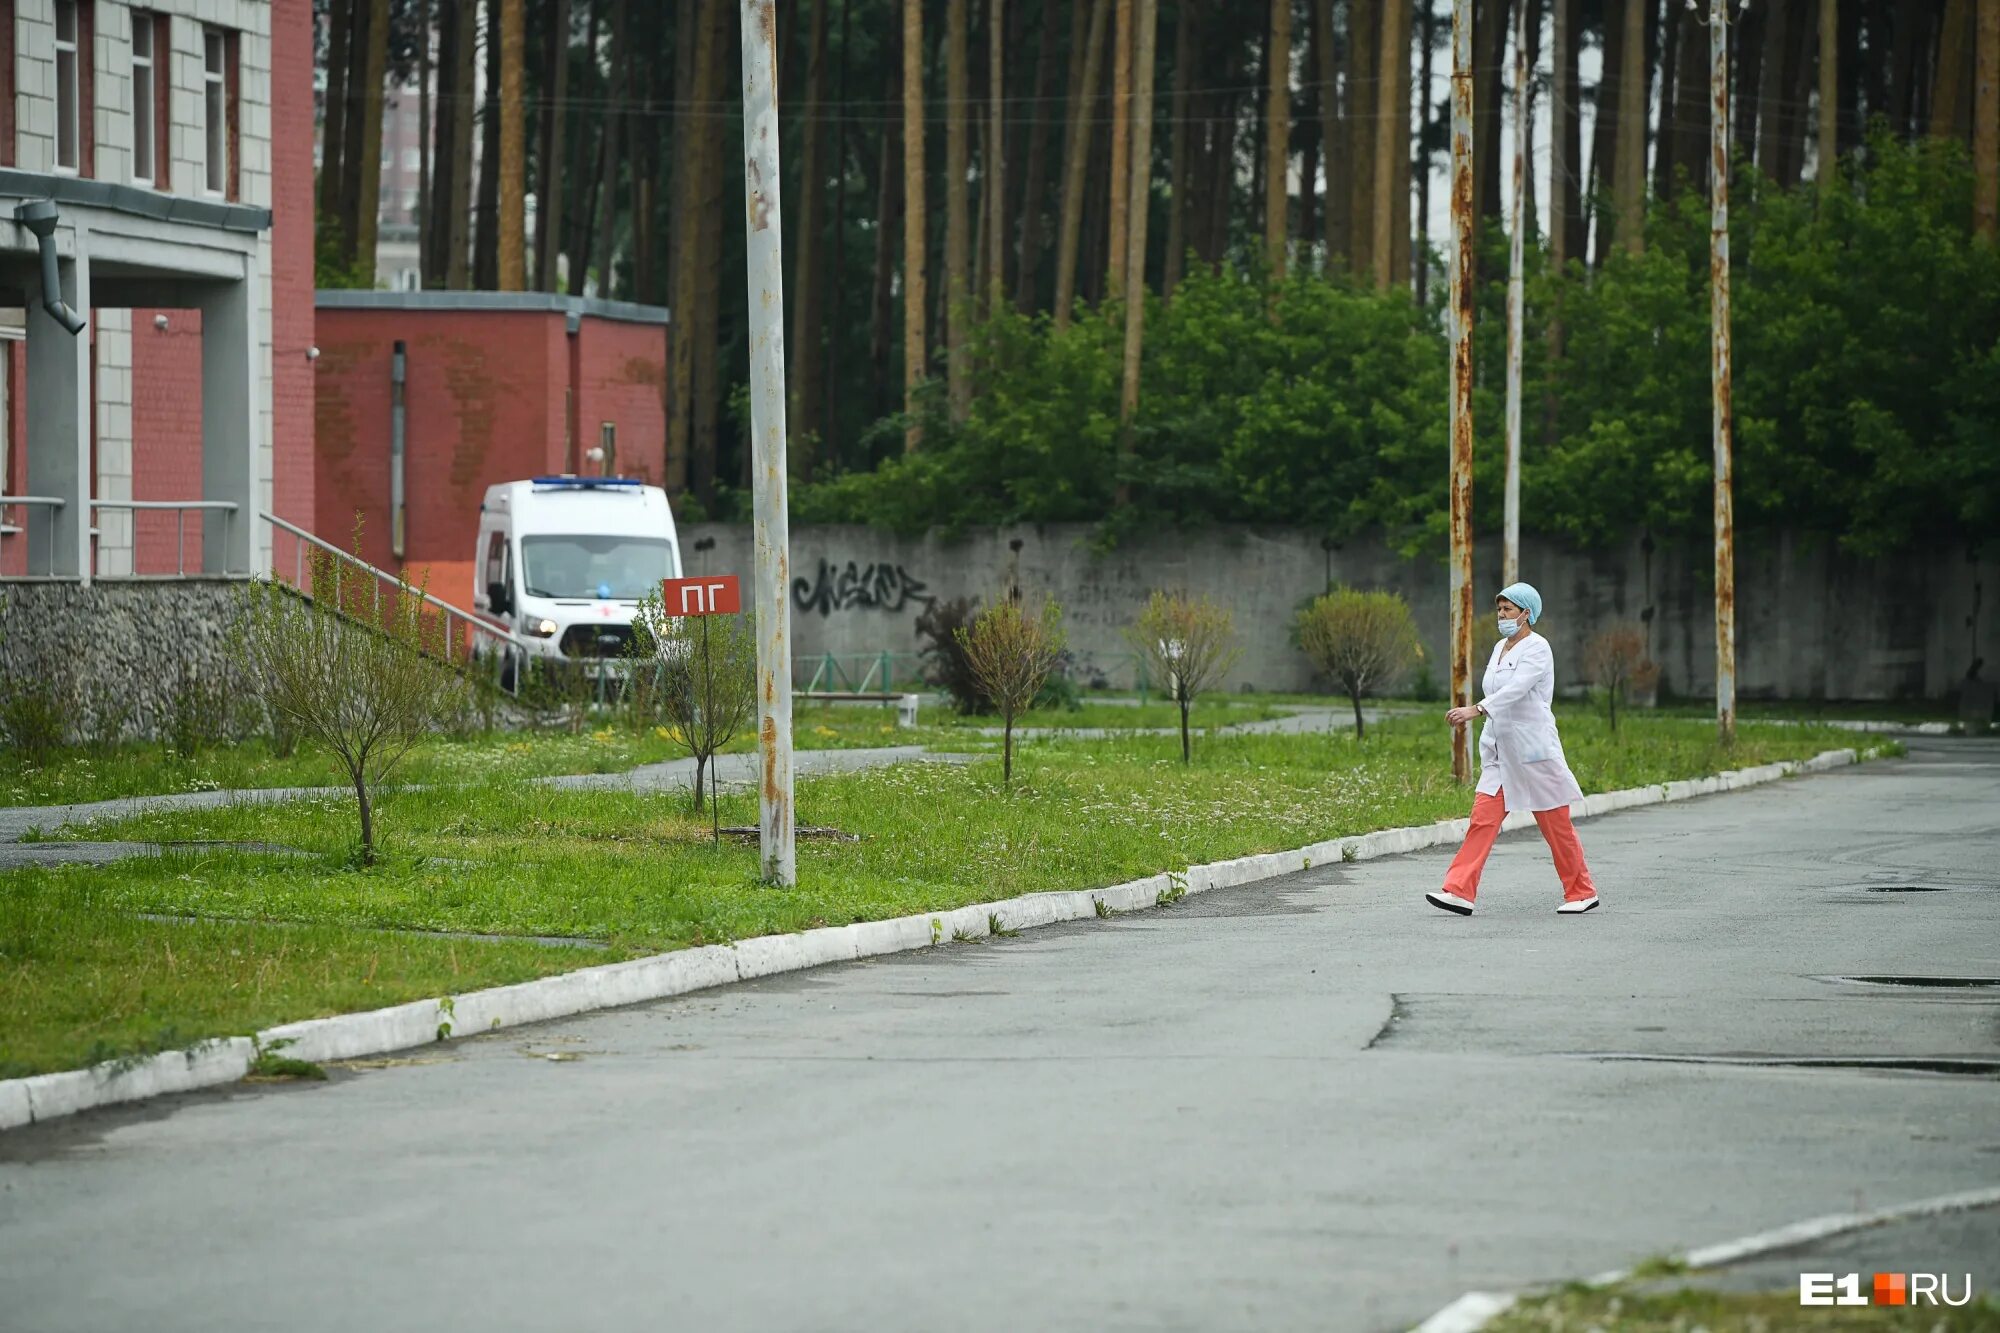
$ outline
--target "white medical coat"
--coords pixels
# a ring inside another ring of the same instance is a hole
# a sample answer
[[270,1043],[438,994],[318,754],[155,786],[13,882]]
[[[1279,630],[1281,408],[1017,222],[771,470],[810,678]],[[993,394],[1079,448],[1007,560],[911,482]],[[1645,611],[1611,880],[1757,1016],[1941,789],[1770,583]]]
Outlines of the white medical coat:
[[1481,706],[1487,711],[1479,742],[1481,769],[1477,792],[1488,795],[1504,793],[1506,811],[1538,811],[1564,807],[1582,798],[1581,790],[1567,765],[1551,706],[1554,692],[1553,652],[1545,638],[1532,634],[1503,655],[1506,640],[1497,641],[1483,679]]

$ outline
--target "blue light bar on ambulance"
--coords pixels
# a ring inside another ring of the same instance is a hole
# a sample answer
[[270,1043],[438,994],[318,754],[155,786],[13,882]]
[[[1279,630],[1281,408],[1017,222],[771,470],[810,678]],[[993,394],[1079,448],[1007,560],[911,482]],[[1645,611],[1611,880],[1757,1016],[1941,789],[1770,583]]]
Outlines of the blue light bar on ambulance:
[[532,478],[532,484],[539,488],[582,489],[601,489],[608,488],[621,489],[642,487],[643,479],[615,477],[550,476]]

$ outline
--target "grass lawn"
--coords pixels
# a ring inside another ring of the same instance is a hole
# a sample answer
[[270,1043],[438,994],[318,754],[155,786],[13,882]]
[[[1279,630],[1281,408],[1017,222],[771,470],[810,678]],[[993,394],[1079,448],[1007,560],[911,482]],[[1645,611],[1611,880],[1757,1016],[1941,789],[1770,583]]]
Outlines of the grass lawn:
[[[238,1034],[301,1018],[362,1010],[553,974],[579,966],[579,949],[511,941],[482,942],[334,927],[194,921],[176,924],[146,921],[105,903],[87,882],[56,877],[10,884],[0,892],[0,1015],[0,1078],[17,1077],[183,1047],[207,1037]],[[594,952],[585,961],[608,961]]]
[[[1014,790],[1003,793],[996,757],[965,765],[915,764],[799,783],[799,820],[861,834],[859,843],[801,842],[797,889],[761,885],[754,846],[712,843],[680,793],[557,792],[500,781],[390,793],[380,809],[383,860],[370,870],[353,869],[355,818],[351,800],[334,798],[156,814],[62,831],[61,837],[257,841],[306,850],[303,859],[203,848],[101,866],[21,869],[0,876],[0,973],[37,992],[91,989],[71,972],[114,971],[136,932],[193,966],[187,951],[212,955],[211,937],[190,926],[134,920],[141,914],[324,927],[351,949],[351,929],[583,938],[608,944],[614,956],[949,908],[1031,892],[1099,886],[1198,863],[1465,814],[1470,797],[1451,780],[1444,727],[1428,719],[1393,719],[1360,742],[1344,731],[1303,736],[1224,736],[1199,741],[1192,768],[1180,764],[1178,737],[1029,741],[1017,755]],[[243,989],[249,976],[309,964],[303,935],[280,929],[214,967],[199,1005],[171,990],[103,990],[95,1024],[69,1012],[56,1032],[7,1025],[0,1059],[20,1063],[17,1042],[47,1067],[79,1063],[133,1035],[168,1028],[184,1036],[229,1035],[277,1017],[298,1018],[386,999],[379,992],[301,993],[295,1012]],[[1705,722],[1665,723],[1619,741],[1588,717],[1564,724],[1569,755],[1587,792],[1687,777],[1850,745],[1854,737],[1817,728],[1744,726],[1733,755],[1720,752]],[[69,944],[25,974],[16,958],[44,959],[52,907],[80,922],[102,918],[111,956],[98,960],[90,928],[63,929]],[[469,989],[485,976],[454,984],[435,971],[410,974],[419,994]],[[723,823],[755,823],[754,796],[724,795]],[[468,945],[411,935],[412,947],[435,945],[461,964],[484,955]],[[568,949],[553,965],[586,966],[608,955]],[[21,993],[4,1012],[57,1012]],[[514,957],[519,966],[549,961],[532,950]],[[389,950],[391,936],[372,935],[368,947]]]
[[[39,769],[11,763],[0,768],[0,806],[40,806],[193,791],[342,785],[345,780],[331,756],[311,745],[278,757],[264,738],[255,737],[181,761],[156,744],[132,744],[107,752],[72,750]],[[519,779],[560,774],[610,773],[686,756],[668,735],[607,720],[579,732],[537,731],[436,738],[415,747],[398,773],[398,781],[411,784],[460,783],[477,779]],[[924,709],[916,728],[899,728],[892,710],[867,706],[801,703],[794,710],[795,745],[802,750],[918,745],[965,750],[987,748],[977,730],[1000,725],[998,716],[961,716],[936,703]],[[1023,727],[1113,728],[1178,727],[1178,712],[1170,703],[1133,707],[1090,702],[1074,710],[1039,710],[1016,720]],[[1200,701],[1194,711],[1193,725],[1205,727],[1269,719],[1289,711],[1269,705]],[[754,748],[754,727],[727,748],[738,753]]]
[[1911,1333],[2000,1333],[2000,1306],[1983,1297],[1960,1308],[1927,1305],[1894,1307],[1801,1307],[1796,1289],[1767,1293],[1723,1293],[1687,1288],[1657,1292],[1616,1285],[1602,1288],[1575,1286],[1525,1300],[1485,1326],[1488,1333],[1586,1333],[1590,1330],[1617,1329],[1624,1333],[1684,1333],[1701,1328],[1710,1333],[1815,1333],[1854,1329],[1907,1330]]

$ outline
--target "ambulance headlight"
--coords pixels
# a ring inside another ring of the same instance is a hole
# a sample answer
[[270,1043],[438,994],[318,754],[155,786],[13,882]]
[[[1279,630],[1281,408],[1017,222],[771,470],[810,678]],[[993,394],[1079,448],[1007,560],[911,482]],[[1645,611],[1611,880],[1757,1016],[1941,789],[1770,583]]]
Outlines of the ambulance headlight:
[[559,626],[553,620],[544,618],[529,628],[530,632],[540,637],[546,638],[553,637],[558,631]]

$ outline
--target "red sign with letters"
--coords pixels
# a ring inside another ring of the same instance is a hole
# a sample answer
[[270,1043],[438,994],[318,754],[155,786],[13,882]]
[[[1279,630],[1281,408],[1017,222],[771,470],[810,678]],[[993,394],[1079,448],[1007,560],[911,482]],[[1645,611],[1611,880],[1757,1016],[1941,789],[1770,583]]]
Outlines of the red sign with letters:
[[667,579],[662,582],[663,606],[666,616],[677,617],[718,614],[738,614],[741,609],[740,579],[733,574],[690,578]]

